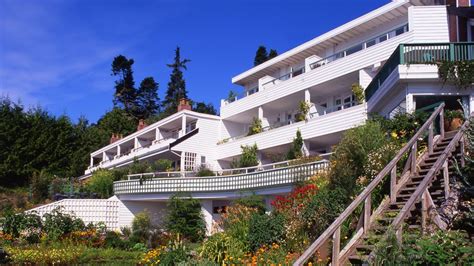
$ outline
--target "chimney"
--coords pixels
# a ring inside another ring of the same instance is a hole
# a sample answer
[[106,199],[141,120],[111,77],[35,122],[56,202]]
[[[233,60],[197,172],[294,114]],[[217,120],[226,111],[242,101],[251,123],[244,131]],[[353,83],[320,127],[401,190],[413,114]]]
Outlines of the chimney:
[[144,119],[139,119],[138,125],[137,127],[137,131],[138,131],[148,126],[145,122]]
[[182,98],[179,101],[178,107],[177,111],[180,112],[182,110],[192,110],[191,106],[188,99]]
[[110,139],[110,143],[108,144],[111,144],[117,141],[118,139],[118,135],[117,137],[115,133],[112,133],[112,135]]

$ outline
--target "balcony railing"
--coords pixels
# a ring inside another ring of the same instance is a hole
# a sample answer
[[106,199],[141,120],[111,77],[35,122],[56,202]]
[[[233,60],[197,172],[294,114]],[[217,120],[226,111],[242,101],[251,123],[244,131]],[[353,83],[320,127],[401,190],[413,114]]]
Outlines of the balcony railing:
[[[320,112],[315,112],[309,113],[309,118],[310,120],[319,117],[335,112],[345,110],[352,107],[356,106],[360,104],[356,101],[350,101],[352,102],[342,103],[341,105],[329,107]],[[270,125],[262,128],[262,132],[266,132],[272,130],[282,127],[291,125],[303,121],[298,121],[294,119],[293,120],[289,120],[284,122],[279,122],[273,123]],[[242,134],[240,135],[234,136],[221,140],[217,143],[218,145],[226,143],[247,137],[250,135],[246,134]],[[255,135],[257,134],[252,134]]]
[[306,180],[311,177],[326,170],[329,165],[328,160],[324,160],[315,162],[304,164],[248,173],[234,175],[202,177],[155,178],[143,181],[137,180],[130,180],[114,182],[114,193],[118,195],[152,193],[169,193],[186,192],[190,193],[197,192],[214,192],[237,191],[267,188],[278,186],[291,185],[297,182]]
[[370,99],[394,70],[400,65],[421,64],[435,64],[444,61],[455,61],[474,60],[474,43],[428,43],[426,44],[400,44],[368,86],[365,91],[366,100],[369,101]]
[[[353,54],[364,50],[402,34],[408,32],[408,24],[406,24],[397,28],[384,33],[376,37],[366,41],[359,43],[344,50],[318,60],[318,61],[309,64],[309,69],[303,67],[295,69],[287,73],[262,84],[261,86],[264,87],[269,84],[276,84],[277,81],[285,81],[302,74],[313,70],[342,58],[344,58]],[[254,93],[249,94],[245,92],[245,93],[235,97],[227,100],[227,103],[231,103],[246,97]]]

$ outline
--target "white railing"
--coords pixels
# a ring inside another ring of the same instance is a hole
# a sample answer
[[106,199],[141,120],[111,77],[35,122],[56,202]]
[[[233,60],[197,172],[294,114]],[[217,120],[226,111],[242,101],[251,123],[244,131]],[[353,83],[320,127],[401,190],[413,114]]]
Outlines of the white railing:
[[43,217],[45,214],[50,213],[56,208],[60,208],[61,212],[71,214],[83,220],[84,224],[92,223],[96,224],[100,222],[104,223],[109,230],[116,230],[120,229],[119,222],[119,207],[121,203],[115,196],[109,199],[65,199],[31,209],[27,211],[29,213],[34,212]]
[[310,177],[327,169],[329,165],[329,161],[325,160],[297,165],[278,168],[273,168],[269,170],[250,172],[240,174],[223,176],[195,177],[157,178],[141,180],[127,180],[114,182],[114,191],[116,195],[140,193],[165,193],[188,192],[204,192],[235,191],[257,189],[269,187],[294,184],[295,182],[307,180]]

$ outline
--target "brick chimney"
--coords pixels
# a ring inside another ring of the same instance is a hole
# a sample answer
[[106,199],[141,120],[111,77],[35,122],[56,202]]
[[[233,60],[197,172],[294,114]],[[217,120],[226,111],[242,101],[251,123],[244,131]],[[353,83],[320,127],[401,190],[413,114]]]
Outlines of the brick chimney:
[[144,120],[145,119],[139,119],[138,125],[137,127],[137,131],[138,131],[148,126]]
[[117,141],[118,140],[118,136],[114,133],[112,133],[112,135],[109,142],[111,143],[109,144],[111,144]]
[[182,110],[192,110],[191,106],[188,99],[182,98],[179,101],[179,102],[177,110],[179,113]]

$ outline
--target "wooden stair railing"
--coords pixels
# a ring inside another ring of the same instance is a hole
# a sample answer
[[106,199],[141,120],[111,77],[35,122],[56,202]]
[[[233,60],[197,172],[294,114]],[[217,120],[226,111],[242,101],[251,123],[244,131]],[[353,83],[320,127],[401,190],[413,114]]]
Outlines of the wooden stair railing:
[[[415,203],[421,199],[422,211],[421,219],[422,231],[425,231],[427,220],[429,216],[428,210],[435,205],[434,204],[429,191],[429,186],[434,180],[434,179],[442,169],[444,182],[444,195],[447,200],[450,191],[449,184],[448,160],[452,153],[455,152],[457,144],[461,143],[460,147],[462,152],[463,143],[462,136],[469,123],[469,119],[466,119],[460,130],[456,134],[435,162],[408,200],[394,220],[391,226],[395,231],[397,238],[400,243],[402,242],[402,224],[409,214],[410,210],[414,207]],[[435,219],[434,223],[442,229],[446,229],[442,221]]]
[[[399,189],[408,179],[411,173],[417,172],[417,165],[423,156],[417,157],[418,142],[425,132],[428,131],[428,151],[424,153],[431,154],[436,141],[434,137],[434,127],[436,118],[439,116],[440,133],[440,138],[444,138],[444,108],[445,104],[441,103],[422,126],[408,142],[372,181],[335,220],[305,251],[295,262],[293,265],[302,265],[308,260],[327,242],[332,239],[332,254],[331,265],[337,266],[346,261],[355,245],[362,237],[366,235],[370,229],[370,225],[376,218],[379,213],[391,203],[395,202]],[[358,229],[342,250],[340,246],[340,237],[341,227],[343,223],[363,202],[363,210],[361,216],[362,222],[359,223]],[[375,211],[372,211],[371,200],[372,193],[381,183],[386,175],[390,175],[390,198],[383,201]],[[400,179],[397,173],[397,163],[403,159],[404,155],[408,155],[408,159],[401,173]]]

